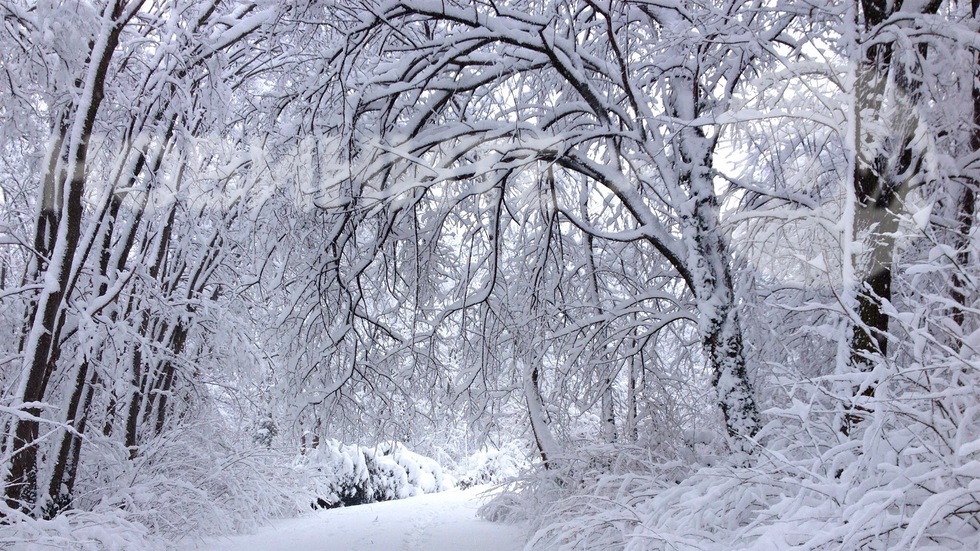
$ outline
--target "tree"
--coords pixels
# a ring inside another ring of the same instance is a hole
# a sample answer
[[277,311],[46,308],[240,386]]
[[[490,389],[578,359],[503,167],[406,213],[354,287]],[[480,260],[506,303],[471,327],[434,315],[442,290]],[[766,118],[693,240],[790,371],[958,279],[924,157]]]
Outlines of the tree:
[[[70,292],[72,262],[81,238],[84,188],[87,168],[89,140],[92,135],[96,117],[105,94],[104,89],[110,62],[119,43],[120,33],[139,8],[142,2],[115,2],[107,6],[103,15],[103,24],[90,44],[86,65],[87,71],[81,82],[81,93],[76,103],[66,110],[55,130],[57,137],[43,176],[42,192],[35,241],[46,283],[29,311],[27,333],[23,348],[25,353],[24,370],[17,394],[22,403],[37,404],[44,400],[47,387],[59,356],[58,342],[62,328],[58,326],[62,303]],[[35,406],[24,409],[28,416],[17,421],[8,449],[14,450],[6,486],[6,500],[10,507],[28,507],[37,500],[37,450],[34,443],[38,439],[40,408]]]
[[[909,195],[917,188],[926,188],[937,180],[935,172],[928,170],[926,165],[931,149],[944,147],[942,133],[928,117],[927,102],[937,100],[926,65],[947,60],[937,59],[934,41],[939,37],[916,37],[919,28],[935,18],[943,2],[936,0],[909,5],[873,0],[862,0],[856,7],[860,17],[859,45],[854,52],[857,66],[853,92],[854,103],[853,240],[861,245],[854,261],[856,272],[856,321],[850,345],[851,365],[859,371],[871,372],[878,358],[888,357],[889,322],[888,305],[892,299],[896,246]],[[962,214],[955,215],[961,231],[970,232],[973,206],[971,186],[966,184],[957,202]],[[846,417],[842,430],[846,435],[861,418],[868,407],[858,403]],[[858,402],[873,395],[878,382],[871,376],[857,390]],[[951,292],[955,300],[961,303],[962,280],[954,273]]]
[[[673,7],[554,3],[517,5],[393,2],[377,11],[353,2],[346,17],[372,12],[349,33],[346,45],[325,57],[331,61],[330,81],[318,80],[308,88],[325,97],[331,92],[338,119],[314,113],[304,126],[339,129],[345,137],[336,161],[342,164],[323,192],[344,197],[335,204],[362,224],[365,212],[379,224],[370,248],[379,252],[394,236],[389,229],[421,217],[422,205],[459,193],[459,200],[430,215],[424,239],[455,231],[449,217],[473,206],[464,198],[481,196],[484,205],[511,205],[504,197],[524,191],[520,182],[535,181],[534,172],[555,171],[552,194],[558,223],[589,235],[588,240],[636,243],[644,263],[664,266],[677,285],[665,290],[650,289],[651,299],[685,304],[682,315],[670,314],[648,320],[647,333],[684,319],[696,320],[722,413],[735,446],[744,449],[759,427],[759,416],[749,382],[728,247],[720,222],[721,200],[714,189],[720,132],[716,120],[730,108],[742,76],[764,61],[765,45],[777,40],[791,17],[766,14],[741,1],[719,5],[686,4]],[[498,211],[475,236],[486,241],[472,245],[468,266],[478,267],[455,282],[457,290],[473,289],[448,310],[467,310],[509,294],[499,270],[501,248],[509,248]],[[579,206],[581,196],[590,204],[608,204],[608,214],[600,219],[583,218]],[[726,24],[743,17],[757,38],[747,42]],[[618,318],[622,311],[597,315]]]
[[[44,55],[24,61],[42,68],[49,58],[65,66],[44,81],[27,82],[43,99],[38,109],[50,115],[51,136],[40,174],[32,259],[26,271],[24,288],[35,292],[28,303],[20,349],[24,365],[11,401],[24,412],[11,422],[4,449],[11,461],[4,485],[6,506],[34,514],[53,514],[70,505],[82,441],[97,390],[118,377],[105,367],[117,364],[118,342],[151,343],[173,354],[165,359],[141,359],[140,344],[133,344],[135,396],[151,400],[131,399],[126,439],[135,444],[135,417],[161,432],[174,382],[174,359],[184,355],[196,307],[178,303],[152,311],[137,290],[148,279],[154,291],[184,294],[183,300],[193,302],[208,291],[217,294],[211,278],[224,251],[219,238],[210,242],[211,250],[195,258],[188,244],[177,250],[170,240],[181,200],[169,201],[170,214],[162,219],[150,213],[169,180],[179,191],[195,175],[176,144],[198,133],[210,131],[208,117],[218,116],[217,105],[200,105],[212,83],[223,87],[240,67],[210,84],[205,75],[219,68],[217,58],[235,59],[248,36],[274,15],[274,9],[258,10],[255,4],[232,5],[227,15],[214,4],[197,11],[177,3],[149,5],[141,1],[109,1],[100,12],[82,5],[23,9],[13,4],[3,6],[16,37],[26,43],[36,40]],[[41,422],[54,424],[57,443],[49,455],[42,450],[49,438],[40,434]],[[144,316],[139,335],[125,334],[127,315]],[[79,23],[75,30],[56,33],[46,27],[74,17]],[[221,33],[204,32],[209,22],[231,15],[220,23]],[[150,266],[148,278],[136,275],[144,261]],[[60,401],[64,405],[52,416],[47,406]],[[207,218],[191,209],[190,220]],[[49,470],[42,469],[41,458],[47,456]],[[51,475],[47,481],[37,480],[41,472]],[[182,33],[167,31],[168,26],[181,27]],[[205,118],[194,111],[211,110]]]

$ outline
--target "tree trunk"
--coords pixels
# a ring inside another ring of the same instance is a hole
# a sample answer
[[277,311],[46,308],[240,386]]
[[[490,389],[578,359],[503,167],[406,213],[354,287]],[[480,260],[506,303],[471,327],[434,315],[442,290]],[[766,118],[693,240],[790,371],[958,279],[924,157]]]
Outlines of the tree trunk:
[[539,371],[536,365],[530,364],[524,367],[524,392],[535,442],[545,468],[550,469],[555,468],[555,462],[559,454],[559,447],[552,434],[549,426],[540,393],[539,380]]
[[[966,313],[969,282],[963,272],[967,266],[971,266],[970,239],[976,215],[976,195],[980,187],[980,179],[976,176],[969,176],[963,179],[963,188],[957,206],[958,239],[957,248],[957,266],[953,274],[951,284],[951,296],[956,304],[953,310],[952,319],[960,329],[960,338],[968,333]],[[973,110],[973,125],[970,142],[970,150],[980,152],[980,53],[974,53],[976,71],[974,75],[974,85],[972,90]],[[971,5],[973,17],[980,20],[980,0],[972,0]],[[957,349],[962,345],[962,338],[957,343]]]
[[[882,311],[883,302],[891,300],[891,280],[892,252],[894,248],[894,233],[898,226],[898,212],[906,190],[899,189],[900,183],[889,180],[884,170],[887,160],[869,149],[876,137],[863,130],[877,117],[877,112],[884,103],[888,70],[892,54],[891,44],[870,46],[859,67],[855,87],[855,127],[857,146],[854,177],[855,205],[853,240],[857,243],[866,233],[865,248],[869,253],[860,271],[864,274],[857,290],[857,311],[861,326],[854,329],[851,345],[851,364],[860,370],[866,371],[872,368],[870,354],[886,354],[888,318]],[[877,25],[881,20],[866,20],[866,26]]]
[[[105,80],[110,60],[117,46],[123,22],[119,21],[123,5],[117,2],[107,9],[110,23],[93,45],[89,57],[89,71],[84,83],[82,102],[76,106],[68,147],[66,178],[52,188],[42,186],[42,205],[48,200],[47,193],[65,191],[54,242],[50,242],[51,217],[43,212],[36,230],[36,241],[51,243],[48,263],[43,271],[45,284],[32,308],[25,346],[24,372],[16,395],[21,403],[40,403],[45,399],[46,390],[60,353],[58,323],[62,306],[69,288],[73,258],[77,251],[80,235],[89,138],[103,97]],[[17,420],[12,442],[9,446],[12,456],[6,483],[5,498],[8,506],[33,513],[35,506],[46,499],[39,499],[37,482],[39,418],[42,412],[40,408],[32,406],[24,409],[33,418]]]
[[638,425],[639,419],[638,394],[641,390],[641,378],[644,362],[644,353],[642,344],[637,353],[630,357],[629,372],[626,401],[626,414],[624,424],[624,435],[627,440],[631,442],[636,442],[639,436]]
[[[749,453],[754,448],[749,440],[758,432],[760,425],[759,413],[748,377],[743,345],[743,335],[735,303],[735,296],[730,264],[730,253],[720,225],[720,204],[715,190],[713,160],[717,137],[708,137],[699,126],[689,125],[678,129],[675,136],[676,150],[673,161],[679,186],[687,191],[690,200],[676,206],[680,212],[680,227],[687,250],[687,260],[691,274],[688,282],[694,295],[699,313],[699,329],[707,360],[712,370],[712,381],[732,447],[735,451]],[[671,77],[671,88],[666,101],[669,114],[683,121],[695,121],[705,108],[706,98],[697,79],[691,76],[699,74],[695,67]]]
[[45,507],[44,515],[48,518],[52,518],[61,512],[72,507],[75,478],[82,440],[86,427],[88,410],[94,394],[94,387],[99,377],[93,372],[90,380],[86,380],[89,372],[89,361],[85,360],[79,367],[76,380],[66,413],[66,424],[72,427],[73,431],[65,430],[62,439],[49,483],[49,495],[50,501]]
[[[859,63],[854,93],[854,107],[856,154],[853,178],[855,209],[852,241],[863,242],[864,255],[856,264],[861,280],[856,290],[857,324],[853,330],[850,346],[850,363],[855,370],[867,372],[874,368],[874,357],[887,355],[889,319],[883,308],[892,298],[892,274],[896,236],[907,193],[921,169],[922,156],[913,143],[919,124],[915,107],[920,98],[920,79],[910,73],[913,69],[894,63],[894,43],[874,43],[869,45]],[[874,395],[877,381],[869,379],[857,388],[850,410],[845,416],[841,432],[846,435],[871,409],[866,400]],[[861,0],[865,31],[871,33],[891,15],[896,5],[885,0]],[[922,13],[936,13],[941,2],[934,1],[922,7]],[[919,46],[920,60],[926,59],[925,46]],[[887,137],[871,129],[876,127],[886,128]],[[886,103],[894,104],[890,113],[883,113]]]
[[[690,183],[693,199],[690,215],[686,218],[691,250],[690,255],[696,268],[694,275],[694,291],[700,313],[700,328],[702,340],[709,364],[712,368],[712,381],[733,448],[738,451],[749,452],[753,447],[748,440],[758,432],[760,424],[759,414],[748,376],[744,351],[742,331],[736,306],[733,283],[730,271],[728,249],[719,226],[719,207],[709,170],[703,167],[700,174],[693,172],[682,177]],[[709,154],[705,152],[702,167],[709,166]]]

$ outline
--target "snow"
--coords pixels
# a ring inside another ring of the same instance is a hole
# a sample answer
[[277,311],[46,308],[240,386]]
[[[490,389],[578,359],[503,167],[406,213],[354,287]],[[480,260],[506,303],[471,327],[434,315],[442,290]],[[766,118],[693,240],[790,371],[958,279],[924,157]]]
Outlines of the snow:
[[236,551],[321,550],[436,551],[465,549],[469,551],[513,551],[523,548],[525,540],[523,527],[491,522],[477,518],[476,513],[479,506],[488,499],[489,486],[477,486],[466,490],[454,490],[404,499],[335,509],[315,511],[303,517],[281,521],[260,529],[254,535],[214,538],[187,544],[182,550]]

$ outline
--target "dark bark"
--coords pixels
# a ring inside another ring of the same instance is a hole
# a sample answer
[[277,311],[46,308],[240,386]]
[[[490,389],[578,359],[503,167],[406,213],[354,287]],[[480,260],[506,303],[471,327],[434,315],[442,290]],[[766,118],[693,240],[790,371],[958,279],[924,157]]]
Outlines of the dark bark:
[[639,389],[639,377],[641,372],[637,367],[637,362],[641,367],[643,364],[643,351],[641,347],[640,351],[630,360],[629,377],[627,391],[627,398],[626,415],[624,432],[629,442],[636,442],[638,439],[638,421],[639,417],[638,412],[637,398]]
[[[957,247],[957,267],[953,274],[951,284],[951,297],[957,305],[953,308],[952,319],[960,329],[961,335],[966,334],[966,312],[969,282],[963,272],[966,267],[971,265],[970,238],[976,215],[976,195],[980,188],[980,178],[968,175],[963,181],[963,186],[957,207],[958,242]],[[971,151],[980,151],[980,53],[974,55],[975,64],[974,85],[972,90],[973,110],[973,125],[971,133],[970,146]],[[972,0],[971,7],[974,19],[980,19],[980,0]],[[963,341],[958,341],[957,346],[961,345]],[[974,175],[980,170],[975,168]]]
[[[145,385],[145,375],[143,368],[143,357],[140,343],[134,343],[134,349],[130,355],[131,371],[131,389],[126,408],[124,444],[128,450],[130,459],[135,459],[138,454],[137,442],[143,392]],[[141,320],[139,328],[139,335],[145,335],[149,324],[148,316],[141,314]]]
[[[81,139],[71,145],[75,154],[68,161],[71,168],[70,174],[66,174],[67,181],[55,185],[54,190],[68,189],[57,228],[64,226],[64,242],[45,243],[50,239],[49,219],[45,217],[39,220],[35,242],[48,246],[53,253],[44,272],[56,270],[56,284],[45,286],[32,308],[36,313],[30,316],[32,323],[25,349],[29,362],[26,381],[20,399],[26,403],[41,403],[44,399],[48,384],[60,354],[58,322],[71,278],[72,259],[77,250],[80,237],[89,138],[104,95],[104,87],[110,61],[118,43],[123,24],[119,19],[123,5],[120,1],[114,5],[112,26],[109,30],[104,50],[90,53],[89,62],[92,69],[92,91],[87,105],[78,107],[85,110],[76,130]],[[36,442],[39,432],[38,418],[42,412],[38,407],[27,407],[24,411],[35,418],[17,420],[11,449],[13,453],[6,483],[5,498],[8,506],[30,512],[39,503],[37,473],[38,450]],[[45,187],[43,193],[50,191]]]
[[[534,412],[532,412],[532,432],[534,436],[536,447],[542,460],[542,464],[546,470],[553,468],[549,458],[549,447],[545,442],[547,437],[542,433],[542,429],[536,421]],[[537,367],[531,369],[530,378],[530,388],[529,392],[534,392],[534,397],[528,396],[529,400],[536,398],[540,403],[539,371]]]
[[66,424],[73,427],[73,431],[66,430],[62,438],[49,483],[49,494],[50,502],[46,505],[44,513],[46,517],[51,518],[63,511],[72,507],[75,478],[82,440],[88,418],[87,413],[94,394],[94,386],[97,381],[97,375],[93,372],[91,380],[87,380],[89,369],[89,363],[86,359],[79,367],[76,380],[66,413]]

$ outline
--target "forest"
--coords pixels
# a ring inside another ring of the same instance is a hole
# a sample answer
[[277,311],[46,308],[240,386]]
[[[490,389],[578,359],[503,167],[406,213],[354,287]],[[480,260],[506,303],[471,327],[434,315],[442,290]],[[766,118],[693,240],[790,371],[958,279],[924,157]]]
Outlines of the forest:
[[324,465],[351,457],[390,474],[397,453],[437,474],[412,492],[440,489],[476,457],[505,465],[507,490],[482,513],[495,521],[526,523],[529,550],[980,549],[980,113],[980,0],[0,0],[0,548],[26,543],[83,549],[162,549],[175,539],[237,533],[273,519],[298,515],[325,498]]

